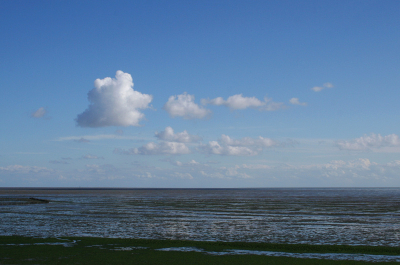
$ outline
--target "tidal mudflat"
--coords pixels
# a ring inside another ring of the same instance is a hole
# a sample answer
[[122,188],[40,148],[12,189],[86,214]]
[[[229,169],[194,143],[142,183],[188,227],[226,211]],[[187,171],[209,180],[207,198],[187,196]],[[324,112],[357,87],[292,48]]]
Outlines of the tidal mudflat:
[[[400,248],[400,189],[341,189],[336,189],[0,189],[0,235],[50,238],[73,237],[83,237],[168,240],[202,241],[213,242],[234,242],[303,245],[338,245]],[[30,197],[49,202],[41,203],[7,204],[8,201],[28,200]],[[249,249],[231,251],[227,248],[227,254],[250,255]],[[264,252],[251,252],[251,256],[272,256],[276,254]],[[203,248],[191,252],[203,255],[212,255]],[[353,256],[349,260],[359,260]]]

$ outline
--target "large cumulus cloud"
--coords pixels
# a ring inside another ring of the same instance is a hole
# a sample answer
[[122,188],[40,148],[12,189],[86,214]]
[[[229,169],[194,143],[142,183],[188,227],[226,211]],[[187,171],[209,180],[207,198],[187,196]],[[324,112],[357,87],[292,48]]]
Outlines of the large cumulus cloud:
[[143,94],[133,89],[133,81],[131,75],[117,70],[115,78],[107,77],[103,79],[96,79],[94,83],[94,87],[88,94],[88,99],[90,103],[89,107],[82,113],[77,116],[76,121],[78,126],[85,127],[125,126],[139,126],[139,121],[144,118],[144,114],[140,110],[148,108],[152,100],[152,96],[147,94]]

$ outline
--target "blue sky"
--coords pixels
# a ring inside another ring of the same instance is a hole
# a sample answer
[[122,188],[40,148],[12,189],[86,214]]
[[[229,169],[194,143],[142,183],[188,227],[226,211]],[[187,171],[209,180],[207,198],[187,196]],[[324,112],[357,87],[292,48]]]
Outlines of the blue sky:
[[2,122],[0,153],[0,186],[99,187],[396,187],[400,185],[399,93],[400,77],[400,33],[400,1],[101,1],[0,1],[0,74],[1,80],[0,115]]

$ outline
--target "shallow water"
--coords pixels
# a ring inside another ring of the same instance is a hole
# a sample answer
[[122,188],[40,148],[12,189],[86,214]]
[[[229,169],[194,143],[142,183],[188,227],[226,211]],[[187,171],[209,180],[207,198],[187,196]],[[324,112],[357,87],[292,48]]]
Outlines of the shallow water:
[[46,204],[12,205],[0,204],[0,235],[17,235],[46,237],[83,236],[133,238],[179,239],[210,241],[236,241],[282,243],[335,244],[383,246],[400,246],[400,188],[395,188],[389,189],[195,189],[144,189],[84,190],[80,189],[70,190],[53,189],[31,190],[18,190],[0,189],[0,198],[3,202],[8,199],[35,197],[52,201]]

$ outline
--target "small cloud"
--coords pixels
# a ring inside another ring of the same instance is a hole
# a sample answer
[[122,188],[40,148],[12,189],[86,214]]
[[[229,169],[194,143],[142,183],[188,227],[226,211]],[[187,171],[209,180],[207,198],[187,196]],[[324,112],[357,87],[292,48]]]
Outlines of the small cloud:
[[238,172],[239,166],[234,166],[236,167],[226,168],[225,175],[229,177],[234,177],[247,179],[252,177],[245,173]]
[[276,146],[277,142],[269,138],[265,138],[260,136],[256,139],[248,137],[245,137],[239,140],[235,140],[226,135],[222,135],[220,141],[221,142],[225,145],[236,146],[252,146],[269,147]]
[[319,92],[325,88],[321,87],[316,87],[318,86],[311,88],[313,91],[318,92]]
[[143,178],[147,179],[154,178],[157,176],[151,174],[150,172],[146,172],[143,174],[136,174],[135,176],[138,178]]
[[197,142],[203,139],[199,136],[193,135],[188,134],[186,130],[182,132],[178,133],[174,133],[174,130],[170,126],[166,127],[164,131],[158,132],[155,133],[155,136],[160,140],[168,141],[171,142],[175,142],[188,143]]
[[31,117],[36,118],[40,118],[44,116],[47,112],[44,107],[42,107],[40,108],[31,114]]
[[222,97],[218,97],[210,100],[202,99],[201,101],[203,105],[209,104],[218,106],[223,105],[233,110],[251,108],[255,108],[263,106],[265,103],[254,97],[243,97],[241,93],[236,95],[231,96],[226,100],[225,101]]
[[255,108],[261,110],[270,111],[274,111],[285,107],[283,103],[273,102],[272,99],[265,97],[263,102],[255,97],[245,97],[241,94],[237,94],[227,98],[225,101],[222,97],[218,97],[213,99],[202,99],[201,102],[204,105],[210,104],[211,105],[221,106],[222,105],[227,107],[231,110],[240,110],[250,108]]
[[88,155],[82,156],[82,159],[105,159],[103,157],[99,157],[94,155],[86,154]]
[[303,102],[300,102],[298,98],[291,98],[289,101],[290,103],[294,105],[307,106],[307,103]]
[[221,145],[219,142],[215,141],[210,141],[208,144],[203,146],[202,148],[204,152],[210,154],[225,155],[246,156],[253,156],[258,154],[259,152],[258,150],[254,150],[248,147],[241,146],[237,146]]
[[88,99],[90,103],[88,107],[83,113],[79,114],[75,120],[78,126],[83,127],[95,127],[118,126],[139,126],[139,121],[144,118],[144,114],[139,110],[148,108],[153,98],[151,95],[141,93],[133,89],[134,85],[130,74],[119,71],[117,71],[114,78],[107,77],[103,79],[96,79],[94,83],[94,87],[88,94]]
[[96,164],[86,164],[85,167],[84,171],[98,174],[104,174],[105,172],[106,171],[102,168],[103,167]]
[[138,148],[132,148],[128,150],[119,149],[119,148],[114,149],[114,153],[118,154],[135,155],[166,155],[164,154],[174,155],[187,154],[191,153],[190,149],[183,143],[173,142],[162,142],[158,144],[154,143],[155,142],[150,142]]
[[377,165],[376,163],[371,163],[369,159],[363,158],[358,158],[360,159],[344,162],[346,161],[340,160],[334,160],[326,164],[320,165],[318,166],[322,167],[321,166],[326,169],[331,169],[335,170],[344,168],[349,169],[360,168],[364,169],[369,170],[371,165],[372,166]]
[[323,86],[316,86],[310,89],[316,92],[320,92],[322,90],[326,88],[332,88],[335,86],[331,83],[324,83]]
[[183,163],[179,161],[174,161],[176,162],[171,162],[171,164],[178,166],[182,166],[183,164]]
[[32,173],[53,173],[54,171],[54,170],[46,168],[47,167],[30,166],[14,165],[10,165],[6,167],[0,167],[0,172],[4,172],[19,173],[23,173],[27,174]]
[[173,165],[181,167],[183,166],[190,167],[202,165],[200,163],[194,160],[188,161],[190,162],[184,162],[186,163],[179,161],[170,161],[172,160],[168,161]]
[[183,94],[169,97],[168,102],[162,108],[167,111],[171,117],[182,117],[185,119],[200,119],[208,117],[211,113],[211,111],[200,106],[194,102],[194,95],[188,95],[185,91]]
[[233,139],[226,135],[222,135],[218,141],[210,141],[208,144],[200,146],[203,152],[209,154],[225,155],[242,156],[252,156],[257,155],[265,148],[276,146],[279,144],[277,142],[269,138],[265,138],[260,136],[256,139],[248,137],[245,137],[239,140]]
[[188,173],[175,172],[170,175],[176,178],[185,179],[193,179],[193,176],[189,173]]
[[221,172],[210,172],[200,171],[200,174],[203,176],[211,178],[228,179],[230,179],[230,177],[224,176],[226,175],[219,173]]
[[287,107],[284,103],[278,102],[273,102],[271,98],[269,98],[265,97],[264,99],[265,105],[263,107],[259,108],[259,110],[264,111],[276,111],[282,109],[286,109]]

